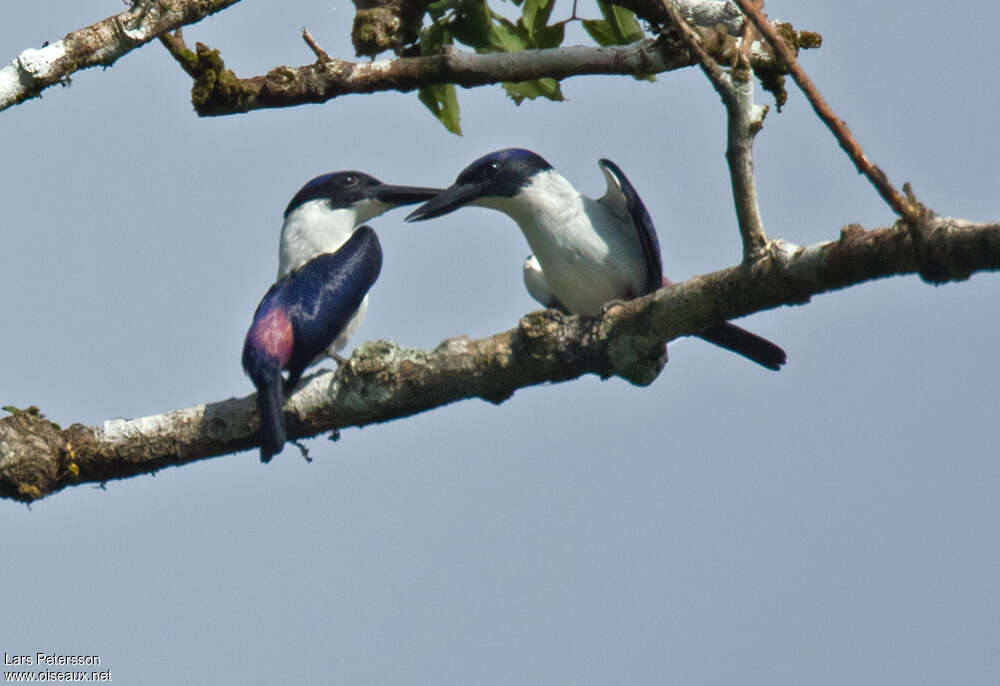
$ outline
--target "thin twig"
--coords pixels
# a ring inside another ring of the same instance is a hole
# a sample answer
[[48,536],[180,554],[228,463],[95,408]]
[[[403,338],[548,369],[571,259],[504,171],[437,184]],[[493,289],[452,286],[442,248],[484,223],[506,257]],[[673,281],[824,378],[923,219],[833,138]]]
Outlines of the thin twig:
[[838,118],[826,102],[796,59],[794,55],[771,24],[753,4],[750,0],[734,0],[752,21],[757,29],[784,63],[782,67],[786,68],[805,95],[816,113],[831,131],[842,148],[852,160],[859,172],[865,175],[883,198],[897,214],[911,223],[916,223],[921,220],[922,214],[920,207],[904,198],[889,181],[887,175],[867,158],[862,148],[844,121]]
[[729,80],[721,67],[706,51],[700,41],[679,11],[672,0],[663,0],[664,9],[684,39],[688,46],[695,54],[703,70],[718,90],[722,88],[719,94],[726,98],[722,91],[726,90],[725,85]]
[[198,78],[197,65],[197,61],[192,52],[188,50],[187,46],[184,41],[182,28],[175,29],[175,31],[161,34],[159,37],[160,42],[175,59],[188,75],[194,78]]
[[302,36],[304,40],[317,57],[320,62],[331,62],[332,60],[328,53],[319,46],[306,28],[302,27]]
[[[750,63],[750,57],[753,41],[757,38],[758,34],[753,22],[745,21],[741,31],[741,43],[738,58],[742,64],[748,67]],[[763,0],[755,0],[757,7],[763,7]]]

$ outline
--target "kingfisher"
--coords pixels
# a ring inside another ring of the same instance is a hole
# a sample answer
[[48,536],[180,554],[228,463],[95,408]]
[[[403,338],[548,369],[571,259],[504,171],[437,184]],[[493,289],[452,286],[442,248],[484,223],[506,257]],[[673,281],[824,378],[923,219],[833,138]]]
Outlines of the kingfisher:
[[369,226],[357,226],[396,206],[424,201],[437,195],[441,189],[387,185],[360,171],[342,171],[319,176],[306,183],[293,197],[285,211],[279,246],[278,278],[261,300],[245,339],[242,357],[243,369],[257,387],[257,405],[260,417],[261,462],[267,462],[282,449],[286,439],[283,410],[284,401],[294,390],[306,368],[328,355],[343,363],[339,353],[359,327],[367,306],[367,294],[381,271],[382,253],[378,237]]
[[[443,215],[467,204],[501,210],[518,224],[532,251],[522,267],[524,282],[531,296],[546,307],[554,307],[576,315],[601,316],[607,303],[646,295],[671,282],[663,276],[661,254],[654,224],[640,197],[621,169],[609,159],[600,159],[598,165],[605,176],[607,190],[598,200],[582,195],[542,157],[527,149],[511,148],[484,155],[463,170],[454,184],[423,204],[406,217],[407,221],[425,220]],[[727,321],[700,330],[696,336],[743,356],[775,372],[786,362],[786,353],[775,344]]]

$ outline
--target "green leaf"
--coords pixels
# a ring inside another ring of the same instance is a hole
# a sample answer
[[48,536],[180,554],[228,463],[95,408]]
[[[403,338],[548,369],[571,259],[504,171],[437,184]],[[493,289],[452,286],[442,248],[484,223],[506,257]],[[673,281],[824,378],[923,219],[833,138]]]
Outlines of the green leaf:
[[486,48],[490,45],[492,22],[492,15],[485,0],[463,0],[455,5],[453,18],[447,22],[446,27],[451,34],[460,42],[468,46],[478,49]]
[[495,20],[490,27],[490,38],[489,43],[491,47],[498,51],[507,52],[515,52],[523,50],[528,47],[529,39],[526,29],[522,26],[514,23],[505,18],[494,15]]
[[559,23],[544,28],[534,39],[535,47],[540,48],[552,48],[559,47],[564,40],[565,28],[565,23]]
[[[429,10],[435,22],[422,31],[420,43],[421,55],[436,54],[442,45],[456,40],[481,52],[516,52],[531,48],[551,48],[560,46],[565,36],[565,22],[547,25],[556,0],[514,0],[515,4],[523,4],[522,17],[515,22],[490,10],[485,0],[438,0],[430,5]],[[460,134],[458,102],[454,86],[442,84],[420,88],[418,98],[452,133]],[[503,84],[507,93],[518,105],[525,99],[545,98],[557,101],[564,99],[559,82],[551,77],[524,82]]]
[[428,5],[428,13],[435,22],[443,16],[447,12],[456,8],[461,4],[461,0],[438,0]]
[[583,27],[599,46],[615,45],[617,39],[610,24],[604,20],[582,20]]
[[545,29],[554,6],[554,0],[525,0],[522,10],[522,18],[523,24],[526,28],[533,44],[537,44],[537,38]]
[[[457,135],[461,135],[459,120],[460,111],[454,84],[435,84],[420,88],[418,92],[418,98],[447,129]],[[429,55],[438,53],[444,44],[451,44],[453,40],[452,35],[439,24],[432,24],[421,31],[419,44],[422,55]]]
[[519,106],[525,98],[532,98],[537,97],[537,91],[532,87],[532,82],[511,83],[503,83],[503,86],[509,97]]
[[552,26],[547,25],[554,7],[555,0],[526,0],[522,10],[522,17],[519,23],[527,31],[530,47],[541,48],[558,47],[562,42],[565,30],[565,22],[558,22]]
[[583,20],[584,28],[599,45],[624,45],[642,39],[645,35],[633,12],[617,5],[613,5],[597,0],[604,20]]
[[565,99],[561,92],[561,89],[559,81],[553,78],[545,77],[537,80],[538,84],[543,96],[554,101],[562,101]]
[[454,84],[436,84],[420,88],[418,94],[419,99],[449,131],[457,135],[461,135],[459,106]]
[[605,18],[614,28],[616,35],[620,37],[620,44],[627,44],[644,38],[644,32],[635,17],[635,13],[619,6],[606,3],[597,1]]
[[509,96],[516,104],[520,105],[524,99],[534,99],[538,97],[543,97],[555,101],[560,101],[564,100],[558,80],[546,77],[539,79],[514,83],[504,83],[503,85]]
[[522,10],[522,14],[523,24],[530,29],[534,26],[535,19],[539,11],[545,4],[545,0],[525,0]]
[[447,31],[441,25],[434,23],[421,31],[419,39],[419,45],[420,51],[422,56],[437,54],[440,50],[443,44],[451,42],[451,38]]

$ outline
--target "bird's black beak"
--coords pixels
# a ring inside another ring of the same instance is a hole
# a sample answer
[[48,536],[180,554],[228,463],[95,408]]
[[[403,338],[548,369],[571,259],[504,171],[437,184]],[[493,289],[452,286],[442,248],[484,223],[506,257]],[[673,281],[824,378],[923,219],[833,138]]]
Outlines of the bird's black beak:
[[417,221],[434,218],[451,212],[481,197],[484,187],[480,184],[456,184],[444,190],[409,214],[404,220],[409,221]]
[[429,200],[441,193],[441,189],[433,188],[402,186],[382,184],[371,190],[375,199],[383,203],[390,204],[395,206],[412,204]]

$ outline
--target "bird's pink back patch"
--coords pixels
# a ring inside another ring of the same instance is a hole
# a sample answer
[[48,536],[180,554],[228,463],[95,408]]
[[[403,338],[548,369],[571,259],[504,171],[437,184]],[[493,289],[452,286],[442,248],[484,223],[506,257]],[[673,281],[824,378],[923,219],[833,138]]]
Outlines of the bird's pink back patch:
[[292,353],[294,341],[292,323],[282,307],[275,307],[269,311],[262,317],[255,321],[248,337],[252,346],[264,354],[277,358],[283,368],[288,361]]

